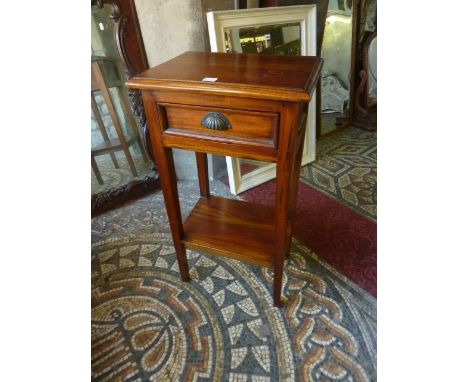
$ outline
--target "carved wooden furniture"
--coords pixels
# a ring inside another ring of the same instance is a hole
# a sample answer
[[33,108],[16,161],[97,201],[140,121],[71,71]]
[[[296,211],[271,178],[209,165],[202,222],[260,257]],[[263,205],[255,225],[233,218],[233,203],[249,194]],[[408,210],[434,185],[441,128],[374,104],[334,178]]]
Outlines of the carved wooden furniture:
[[[110,154],[115,167],[119,168],[114,152],[119,151],[123,151],[133,175],[138,175],[134,162],[129,149],[132,144],[137,143],[143,155],[144,160],[147,161],[142,143],[140,139],[138,128],[127,104],[122,86],[124,85],[114,61],[103,57],[93,57],[91,64],[91,102],[92,110],[103,139],[102,143],[93,147],[91,151],[93,162],[93,168],[97,166],[94,157],[99,155]],[[93,93],[100,92],[104,100],[105,105],[111,118],[113,126],[117,134],[117,138],[109,138],[106,130],[93,94]],[[122,127],[113,101],[109,89],[116,88],[120,97],[124,112],[128,117],[133,133],[127,137],[124,132]],[[98,181],[103,179],[97,176]]]
[[[131,88],[141,89],[153,148],[159,166],[160,178],[180,270],[182,280],[190,281],[185,248],[196,249],[274,269],[273,301],[275,306],[280,306],[284,256],[288,255],[297,194],[307,112],[311,94],[316,87],[323,61],[319,57],[187,52],[178,57],[133,77],[126,84]],[[240,201],[210,196],[206,153],[235,156],[277,163],[276,198],[275,206],[262,206]],[[195,151],[199,180],[200,198],[187,220],[182,221],[178,196],[177,183],[172,152],[173,148]]]
[[[91,7],[97,7],[101,9],[107,5],[111,7],[109,17],[113,22],[115,29],[114,33],[116,46],[120,60],[123,65],[127,78],[148,68],[148,64],[141,34],[134,0],[91,0]],[[129,201],[143,196],[160,188],[159,176],[149,142],[149,134],[146,123],[140,91],[133,89],[128,92],[131,110],[137,120],[146,154],[153,163],[154,175],[133,181],[117,189],[111,189],[92,195],[91,200],[91,213],[93,217]]]

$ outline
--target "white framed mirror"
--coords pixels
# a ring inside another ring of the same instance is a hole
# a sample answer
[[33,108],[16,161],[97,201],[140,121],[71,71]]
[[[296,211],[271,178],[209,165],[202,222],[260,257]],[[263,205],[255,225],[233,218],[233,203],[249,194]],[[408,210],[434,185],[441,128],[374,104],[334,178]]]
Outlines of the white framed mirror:
[[[280,7],[207,12],[207,18],[211,49],[212,52],[225,52],[298,55],[312,56],[316,55],[317,5],[302,5],[298,6]],[[276,177],[276,164],[230,157],[226,158],[230,189],[231,193],[238,194]],[[316,96],[315,91],[309,104],[308,118],[302,162],[302,166],[316,160]]]

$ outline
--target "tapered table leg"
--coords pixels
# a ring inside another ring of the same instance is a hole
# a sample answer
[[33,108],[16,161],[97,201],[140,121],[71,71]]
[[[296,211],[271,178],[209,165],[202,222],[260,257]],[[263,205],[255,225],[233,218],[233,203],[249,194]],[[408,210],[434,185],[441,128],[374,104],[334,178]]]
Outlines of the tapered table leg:
[[299,144],[297,135],[298,121],[299,114],[297,105],[292,105],[286,108],[281,121],[277,166],[276,189],[275,220],[275,234],[276,236],[274,264],[273,301],[274,306],[281,307],[281,294],[284,263],[284,258],[290,246],[291,237],[288,233],[288,229],[291,225],[290,205],[293,191],[292,182],[292,175],[295,169],[296,149],[296,144]]
[[203,153],[195,152],[196,158],[198,177],[200,193],[200,196],[207,198],[210,194],[209,187],[208,166],[207,161],[207,154]]
[[[296,213],[297,199],[299,186],[300,172],[302,164],[302,159],[304,144],[304,140],[307,121],[307,111],[303,113],[300,128],[300,130],[298,134],[297,143],[299,147],[296,152],[294,159],[293,167],[290,180],[290,186],[291,190],[290,193],[288,211],[289,209],[288,230],[287,228],[288,235],[292,235],[293,226],[295,218]],[[289,239],[289,244],[285,255],[289,257],[291,241]]]
[[177,181],[174,164],[172,149],[164,147],[157,133],[157,129],[162,129],[164,125],[164,117],[158,108],[154,105],[151,93],[143,92],[144,105],[149,121],[151,141],[156,160],[159,165],[159,177],[164,198],[172,235],[182,281],[190,281],[186,252],[185,248],[181,241],[184,234],[177,185]]
[[183,281],[190,281],[188,266],[185,248],[181,242],[183,235],[183,229],[177,185],[176,177],[173,158],[172,149],[167,148],[163,148],[160,150],[156,150],[156,160],[162,165],[162,169],[159,174],[169,220],[178,262],[181,277]]

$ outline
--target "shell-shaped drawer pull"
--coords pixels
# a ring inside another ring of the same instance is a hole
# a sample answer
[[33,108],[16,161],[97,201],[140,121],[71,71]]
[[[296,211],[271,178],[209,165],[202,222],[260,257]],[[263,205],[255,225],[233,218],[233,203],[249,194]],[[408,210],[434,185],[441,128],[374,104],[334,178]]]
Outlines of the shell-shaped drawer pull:
[[227,118],[222,114],[217,112],[210,112],[204,116],[200,123],[205,127],[209,129],[216,130],[226,130],[232,128],[231,124]]

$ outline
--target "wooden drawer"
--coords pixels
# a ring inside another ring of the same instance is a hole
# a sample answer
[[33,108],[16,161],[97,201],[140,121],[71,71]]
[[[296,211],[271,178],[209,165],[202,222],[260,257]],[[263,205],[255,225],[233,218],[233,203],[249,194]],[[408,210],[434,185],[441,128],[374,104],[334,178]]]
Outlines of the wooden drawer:
[[[250,140],[261,141],[265,145],[276,147],[278,124],[279,121],[278,114],[272,113],[231,109],[200,106],[160,103],[159,105],[164,108],[166,117],[166,132],[170,133],[170,129],[184,130],[184,133],[190,135],[190,131],[196,136],[201,138],[205,135],[216,136],[220,138],[225,137],[235,141],[238,137],[239,142]],[[205,117],[208,119],[204,126],[202,122]]]

